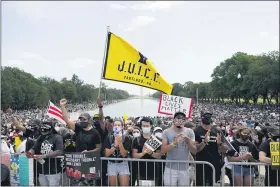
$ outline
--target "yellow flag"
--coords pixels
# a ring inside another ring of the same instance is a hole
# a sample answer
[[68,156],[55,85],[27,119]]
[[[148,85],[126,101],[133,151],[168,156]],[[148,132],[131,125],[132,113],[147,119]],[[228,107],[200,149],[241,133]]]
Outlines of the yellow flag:
[[128,119],[128,116],[125,114],[124,113],[123,118],[123,119],[125,123]]
[[149,59],[147,58],[127,42],[118,36],[110,32],[108,34],[107,50],[103,74],[104,79],[122,82],[133,84],[153,89],[163,92],[170,95],[173,89],[173,85],[169,84],[160,74],[156,69]]
[[20,137],[19,136],[15,136],[15,150],[17,151],[21,143]]

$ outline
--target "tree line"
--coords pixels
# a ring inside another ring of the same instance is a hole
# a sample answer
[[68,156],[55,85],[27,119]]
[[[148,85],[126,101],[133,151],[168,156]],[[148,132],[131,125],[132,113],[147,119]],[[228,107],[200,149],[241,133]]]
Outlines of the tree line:
[[[65,98],[72,103],[95,102],[98,95],[99,88],[96,88],[94,85],[86,84],[76,75],[74,73],[70,80],[64,78],[60,81],[56,81],[56,80],[46,76],[38,78],[38,79],[29,73],[27,73],[17,68],[7,67],[1,67],[1,109],[4,110],[10,107],[17,110],[27,109],[40,108],[48,106],[49,100],[57,104],[61,98]],[[103,100],[112,100],[125,99],[129,98],[129,93],[126,91],[118,89],[107,88],[107,87],[103,82],[101,89],[100,98]]]
[[[239,103],[243,102],[248,103],[250,102],[257,103],[259,99],[262,99],[262,103],[266,103],[270,104],[274,101],[279,104],[280,90],[280,70],[279,51],[272,51],[259,55],[252,55],[241,52],[237,52],[231,57],[225,60],[215,67],[211,76],[212,80],[211,82],[203,82],[195,83],[191,81],[188,81],[183,84],[174,82],[172,95],[182,96],[183,97],[196,98],[196,92],[198,89],[199,100],[215,102],[232,102]],[[159,98],[161,92],[155,92],[151,97]]]

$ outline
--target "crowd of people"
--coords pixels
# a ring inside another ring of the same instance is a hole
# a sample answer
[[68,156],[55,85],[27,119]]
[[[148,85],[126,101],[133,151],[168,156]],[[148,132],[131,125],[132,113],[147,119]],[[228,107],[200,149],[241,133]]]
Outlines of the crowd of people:
[[[24,153],[29,157],[33,158],[39,163],[34,165],[34,184],[43,186],[74,185],[74,181],[67,179],[65,168],[61,163],[56,161],[56,157],[63,156],[63,152],[100,152],[102,157],[110,158],[112,160],[102,160],[102,168],[101,179],[95,181],[97,186],[116,185],[124,186],[147,185],[147,181],[152,182],[148,185],[164,186],[174,185],[185,186],[210,186],[221,182],[222,168],[225,163],[232,162],[243,164],[225,168],[231,186],[249,186],[254,185],[254,179],[259,175],[257,167],[245,165],[251,162],[265,163],[265,186],[280,186],[280,172],[271,168],[270,142],[280,142],[279,117],[279,105],[249,105],[239,106],[235,104],[200,103],[193,106],[191,119],[186,119],[185,113],[177,112],[172,117],[148,116],[142,116],[126,119],[104,116],[103,111],[104,102],[97,98],[96,106],[99,110],[98,114],[91,115],[86,112],[82,112],[78,119],[69,119],[69,114],[75,107],[70,109],[66,99],[61,99],[60,106],[63,117],[67,125],[62,128],[57,120],[45,117],[41,119],[37,117],[23,121],[26,117],[10,111],[4,114],[6,122],[13,124],[6,128],[7,133],[2,129],[1,143],[7,143],[6,149],[0,151],[20,154]],[[154,149],[145,144],[153,135],[161,144]],[[213,168],[199,163],[210,162],[214,166],[215,176],[213,180]],[[14,146],[16,138],[20,138],[22,143],[18,147]],[[7,186],[8,182],[1,177],[2,184]],[[153,162],[141,161],[141,159],[155,160]],[[11,137],[9,132],[15,132]],[[1,171],[6,171],[1,165]],[[32,112],[26,112],[31,116]]]

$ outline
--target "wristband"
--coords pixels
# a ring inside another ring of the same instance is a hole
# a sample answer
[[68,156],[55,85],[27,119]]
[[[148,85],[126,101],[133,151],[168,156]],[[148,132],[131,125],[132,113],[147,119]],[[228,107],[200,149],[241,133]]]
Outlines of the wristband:
[[207,145],[208,145],[208,141],[207,143],[204,139],[204,143]]
[[103,108],[103,106],[101,105],[99,106],[97,107],[99,108]]

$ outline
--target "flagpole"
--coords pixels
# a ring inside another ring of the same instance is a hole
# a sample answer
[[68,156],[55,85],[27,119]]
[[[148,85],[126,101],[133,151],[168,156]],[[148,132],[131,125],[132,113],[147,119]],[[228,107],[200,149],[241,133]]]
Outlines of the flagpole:
[[103,74],[104,68],[107,49],[108,45],[107,47],[108,35],[108,34],[110,31],[110,26],[107,26],[107,31],[106,40],[104,52],[103,61],[101,73],[100,80],[99,88],[98,93],[98,98],[100,98],[101,89]]

